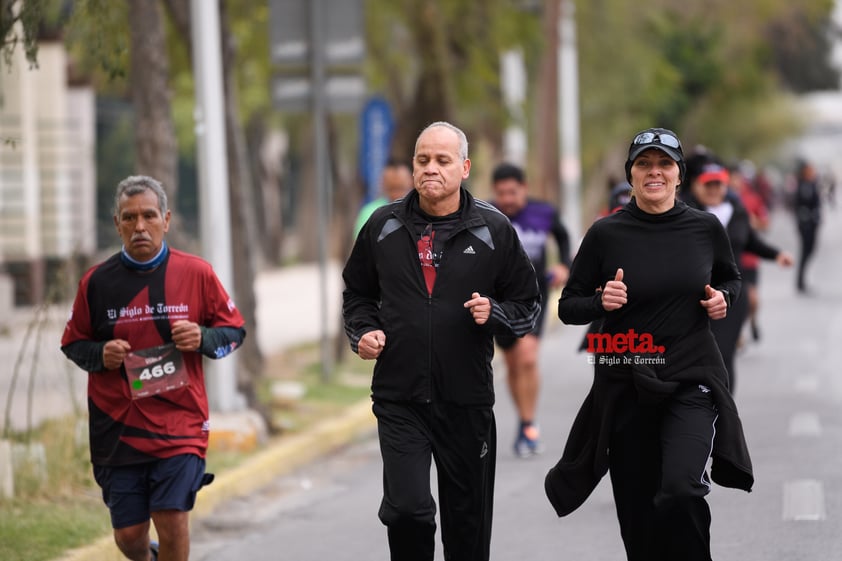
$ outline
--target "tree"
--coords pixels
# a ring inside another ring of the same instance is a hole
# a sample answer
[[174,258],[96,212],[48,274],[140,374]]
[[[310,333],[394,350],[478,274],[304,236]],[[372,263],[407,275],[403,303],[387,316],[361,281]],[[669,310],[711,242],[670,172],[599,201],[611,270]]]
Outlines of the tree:
[[558,96],[558,32],[557,28],[560,11],[560,3],[556,0],[544,0],[542,8],[543,15],[541,31],[545,44],[540,56],[540,69],[536,77],[535,107],[532,117],[532,145],[536,148],[530,152],[533,156],[532,167],[537,170],[536,181],[530,181],[530,189],[535,188],[537,196],[558,203],[560,181],[559,172]]
[[2,37],[2,50],[6,65],[12,64],[12,55],[16,47],[21,46],[24,50],[26,59],[32,67],[37,67],[37,55],[38,49],[39,27],[44,20],[47,11],[46,7],[50,0],[28,0],[24,2],[17,0],[0,0],[0,37]]
[[783,83],[794,92],[801,93],[818,90],[836,90],[840,84],[840,71],[831,64],[829,55],[832,50],[834,38],[837,42],[842,36],[839,28],[827,19],[810,12],[802,6],[792,5],[789,12],[769,24],[766,34],[775,66]]
[[[193,104],[190,24],[189,0],[129,0],[123,5],[102,0],[84,0],[79,2],[72,42],[87,46],[81,57],[88,60],[87,68],[98,74],[105,70],[104,88],[120,92],[132,99],[135,121],[135,167],[137,172],[155,177],[164,184],[171,199],[176,199],[178,182],[177,167],[179,158],[194,159],[195,140],[192,136],[192,109]],[[227,141],[234,268],[234,292],[250,333],[255,333],[254,265],[252,247],[258,246],[248,204],[250,180],[236,97],[237,90],[233,64],[234,44],[223,12],[221,32],[224,52],[223,78],[225,82]],[[251,405],[256,406],[255,381],[261,374],[262,360],[255,336],[245,340],[238,378],[239,385]],[[178,104],[180,116],[188,115],[190,120],[181,124],[191,132],[183,136],[188,140],[179,147],[173,110],[173,102]],[[195,242],[177,236],[179,231],[171,228],[169,236],[177,247],[194,246]],[[123,42],[126,28],[129,32],[128,46]],[[189,88],[189,93],[183,90],[185,83]]]
[[[727,160],[749,158],[764,161],[773,155],[782,141],[799,131],[799,124],[786,90],[781,88],[778,69],[769,47],[779,39],[770,37],[770,26],[799,26],[796,18],[790,17],[799,10],[786,0],[713,0],[703,3],[689,3],[678,0],[656,0],[644,10],[621,0],[577,1],[577,16],[581,78],[583,166],[590,190],[603,193],[607,175],[621,168],[629,133],[650,126],[673,126],[688,146],[703,144]],[[828,22],[832,2],[821,0],[803,8],[815,22]]]
[[370,56],[369,74],[373,88],[383,90],[395,109],[397,126],[392,153],[405,159],[412,155],[415,138],[423,127],[436,120],[452,120],[467,132],[472,143],[486,138],[499,148],[502,130],[508,118],[500,91],[499,56],[506,47],[521,46],[526,50],[527,58],[537,54],[540,38],[537,19],[510,1],[498,0],[479,2],[468,0],[369,0],[367,12],[367,43]]
[[[255,275],[254,248],[259,248],[258,235],[255,228],[254,209],[250,202],[252,198],[252,181],[238,105],[235,42],[232,36],[227,2],[220,0],[218,4],[220,12],[220,30],[224,96],[230,215],[231,223],[234,288],[238,306],[245,320],[247,332],[256,334],[256,302],[254,290]],[[239,355],[238,388],[245,395],[250,406],[259,408],[256,392],[256,382],[262,374],[263,358],[255,336],[245,338],[243,346],[244,353]],[[192,23],[189,3],[185,0],[164,0],[176,33],[174,37],[182,43],[192,73],[192,51],[191,47]]]
[[130,41],[129,90],[135,114],[135,167],[138,173],[156,178],[167,187],[169,196],[174,200],[178,193],[177,172],[178,152],[172,115],[171,102],[169,59],[167,55],[165,30],[162,9],[158,2],[146,0],[128,0],[128,16]]

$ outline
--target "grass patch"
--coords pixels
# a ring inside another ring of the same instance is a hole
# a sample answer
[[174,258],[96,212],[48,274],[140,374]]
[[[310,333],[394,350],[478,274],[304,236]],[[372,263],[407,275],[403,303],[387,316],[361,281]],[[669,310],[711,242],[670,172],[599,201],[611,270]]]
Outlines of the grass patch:
[[[258,393],[262,402],[268,405],[272,429],[280,433],[298,432],[315,423],[339,412],[344,408],[366,398],[370,393],[370,381],[373,362],[360,359],[357,355],[347,352],[341,361],[334,365],[333,371],[327,381],[323,380],[319,344],[307,344],[290,349],[267,360],[261,387]],[[279,382],[284,383],[292,382],[301,386],[303,393],[302,398],[287,402],[278,401],[273,395],[272,385]]]
[[46,561],[58,557],[66,550],[88,544],[111,531],[109,515],[93,479],[87,444],[87,423],[84,418],[72,418],[47,421],[31,434],[12,434],[10,440],[23,456],[15,464],[15,498],[0,501],[0,559],[7,561]]
[[61,497],[52,500],[42,499],[18,499],[0,502],[0,559],[7,561],[48,561],[62,555],[66,550],[86,545],[111,532],[109,514],[98,494],[81,493],[75,497]]

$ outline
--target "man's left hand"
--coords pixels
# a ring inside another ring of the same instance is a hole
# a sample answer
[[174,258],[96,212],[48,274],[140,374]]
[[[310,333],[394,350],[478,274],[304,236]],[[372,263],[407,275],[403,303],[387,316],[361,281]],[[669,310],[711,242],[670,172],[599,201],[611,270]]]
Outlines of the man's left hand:
[[176,347],[180,351],[196,351],[201,347],[202,337],[200,326],[196,323],[185,320],[178,320],[172,324],[172,339]]

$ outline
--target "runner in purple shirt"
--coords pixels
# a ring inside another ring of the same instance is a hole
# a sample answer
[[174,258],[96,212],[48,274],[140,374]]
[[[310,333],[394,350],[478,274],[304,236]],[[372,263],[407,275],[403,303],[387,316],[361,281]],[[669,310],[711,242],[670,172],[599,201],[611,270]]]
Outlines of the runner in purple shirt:
[[[533,332],[521,338],[496,336],[497,344],[503,349],[507,367],[507,379],[511,395],[520,420],[518,431],[514,445],[515,454],[523,458],[542,452],[539,429],[535,419],[540,383],[540,374],[538,366],[538,352],[549,288],[559,288],[566,282],[571,259],[568,233],[560,221],[558,211],[550,204],[529,198],[525,175],[523,169],[510,164],[504,163],[497,166],[492,175],[492,181],[495,199],[493,204],[510,219],[519,236],[521,243],[534,266],[542,296],[542,309]],[[548,267],[547,244],[551,238],[557,244],[560,263]]]

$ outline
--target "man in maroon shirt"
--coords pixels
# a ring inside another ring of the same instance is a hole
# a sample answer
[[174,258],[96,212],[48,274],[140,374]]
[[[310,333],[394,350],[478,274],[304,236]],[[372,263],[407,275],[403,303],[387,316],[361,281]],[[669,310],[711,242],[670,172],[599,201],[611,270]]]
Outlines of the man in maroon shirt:
[[[88,395],[90,446],[94,475],[110,512],[115,540],[122,554],[133,561],[187,561],[189,554],[189,516],[198,490],[214,478],[204,471],[209,429],[209,411],[201,357],[220,358],[235,350],[245,338],[244,321],[209,264],[198,257],[169,248],[164,239],[170,223],[166,192],[157,180],[143,176],[132,176],[119,183],[115,197],[114,222],[123,244],[121,251],[87,271],[81,281],[61,342],[63,353],[88,373]],[[149,540],[150,519],[155,525],[161,546]]]

